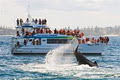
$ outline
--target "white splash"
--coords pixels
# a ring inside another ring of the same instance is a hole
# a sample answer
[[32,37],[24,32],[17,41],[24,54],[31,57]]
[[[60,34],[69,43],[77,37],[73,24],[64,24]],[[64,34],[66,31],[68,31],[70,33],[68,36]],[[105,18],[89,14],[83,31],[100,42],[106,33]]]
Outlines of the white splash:
[[[68,64],[56,65],[56,67],[49,68],[45,66],[47,65],[43,64],[35,63],[31,63],[29,64],[22,65],[18,65],[15,67],[20,69],[20,70],[32,72],[36,72],[50,74],[56,75],[64,77],[71,77],[72,75],[72,78],[78,78],[83,79],[81,78],[88,79],[101,79],[108,78],[112,78],[116,77],[114,78],[119,78],[120,74],[120,70],[119,67],[116,67],[112,69],[110,68],[104,68],[102,67],[98,68],[94,67],[90,67],[87,65],[83,65],[79,66],[76,64]],[[52,75],[51,77],[53,77]]]
[[[46,64],[34,63],[27,64],[21,65],[16,65],[16,69],[19,69],[23,71],[31,72],[35,72],[49,74],[53,74],[50,76],[46,76],[43,78],[42,76],[42,79],[48,79],[46,78],[50,79],[51,78],[49,77],[54,78],[54,74],[55,75],[63,77],[69,77],[73,79],[77,78],[84,79],[97,79],[112,78],[119,78],[120,76],[120,69],[118,65],[118,67],[116,66],[113,68],[108,68],[100,67],[98,68],[94,67],[90,67],[87,65],[80,65],[80,66],[74,63],[70,64],[68,63],[71,63],[73,57],[65,56],[66,57],[62,56],[66,53],[64,53],[66,50],[76,48],[76,46],[75,41],[74,43],[65,45],[63,46],[61,46],[49,52],[46,57]],[[14,65],[13,67],[15,67]],[[25,77],[24,79],[26,79]]]
[[[76,48],[78,46],[78,42],[76,38],[74,38],[69,44],[65,44],[47,53],[45,61],[46,65],[49,65],[53,67],[54,66],[60,64],[69,64],[73,62],[74,60],[73,59],[75,58],[73,52]],[[65,56],[66,54],[70,56]]]

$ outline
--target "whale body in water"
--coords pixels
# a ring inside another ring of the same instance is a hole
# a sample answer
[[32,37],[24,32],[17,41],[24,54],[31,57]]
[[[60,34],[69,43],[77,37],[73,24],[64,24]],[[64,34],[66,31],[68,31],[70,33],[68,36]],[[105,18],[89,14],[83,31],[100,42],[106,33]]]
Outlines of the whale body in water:
[[84,64],[86,64],[90,66],[90,67],[94,67],[94,66],[98,67],[98,65],[96,61],[94,62],[93,62],[89,60],[84,56],[82,56],[84,55],[79,52],[78,51],[78,45],[74,52],[74,54],[77,60],[79,65]]

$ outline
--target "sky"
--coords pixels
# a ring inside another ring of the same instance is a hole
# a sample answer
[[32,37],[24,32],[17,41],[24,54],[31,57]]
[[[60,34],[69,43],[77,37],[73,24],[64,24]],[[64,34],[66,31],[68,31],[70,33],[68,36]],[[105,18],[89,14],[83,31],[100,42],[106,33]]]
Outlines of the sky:
[[70,27],[75,28],[79,26],[80,28],[89,27],[87,26],[93,27],[97,26],[102,27],[106,27],[111,26],[120,25],[120,0],[0,0],[0,25],[4,25],[13,28],[16,26],[16,19],[19,18],[23,18],[24,20],[27,18],[28,10],[28,4],[29,6],[29,11],[32,17],[35,18],[39,18],[43,19],[46,18],[48,22],[48,26],[53,28],[58,27],[56,28]]

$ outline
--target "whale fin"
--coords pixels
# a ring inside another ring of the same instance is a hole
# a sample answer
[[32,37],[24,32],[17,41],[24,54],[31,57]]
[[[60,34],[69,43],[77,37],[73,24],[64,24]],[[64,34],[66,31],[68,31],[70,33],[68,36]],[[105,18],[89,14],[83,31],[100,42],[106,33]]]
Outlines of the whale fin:
[[95,60],[94,64],[96,64],[98,66],[97,62]]
[[89,60],[84,56],[82,56],[84,55],[79,52],[78,51],[78,45],[76,49],[74,52],[74,54],[77,60],[79,65],[83,64],[87,64],[91,67],[96,66],[98,66],[97,62],[95,62],[97,61],[93,62]]

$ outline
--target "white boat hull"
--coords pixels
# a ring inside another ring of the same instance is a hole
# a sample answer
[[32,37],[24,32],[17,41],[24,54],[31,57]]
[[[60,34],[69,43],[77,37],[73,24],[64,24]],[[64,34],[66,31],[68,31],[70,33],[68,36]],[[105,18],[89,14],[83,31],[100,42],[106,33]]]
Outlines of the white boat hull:
[[[56,45],[51,45],[47,46],[49,45],[45,46],[39,46],[35,45],[37,46],[25,46],[14,49],[13,54],[45,54],[49,52],[49,51],[54,49],[58,47],[58,45],[54,46]],[[98,55],[102,53],[107,45],[102,43],[98,43],[100,44],[79,44],[78,51],[81,53],[88,55],[96,55],[97,54]],[[68,54],[73,53],[73,49],[68,49],[70,50],[65,51],[65,53],[70,53]]]
[[79,44],[78,51],[81,53],[88,55],[101,55],[107,45],[104,43],[97,43],[93,44]]

